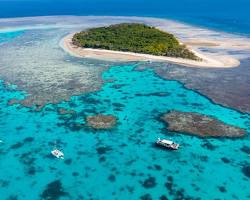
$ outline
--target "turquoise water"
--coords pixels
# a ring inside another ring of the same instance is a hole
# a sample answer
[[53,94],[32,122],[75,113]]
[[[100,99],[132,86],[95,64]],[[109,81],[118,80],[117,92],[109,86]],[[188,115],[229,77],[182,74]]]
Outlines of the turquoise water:
[[[136,65],[127,65],[123,66],[114,66],[103,74],[103,79],[109,81],[97,92],[74,97],[68,102],[63,102],[57,105],[49,105],[40,112],[33,111],[20,105],[6,106],[9,99],[16,98],[23,98],[25,94],[17,91],[8,91],[1,83],[0,104],[0,138],[5,142],[0,145],[0,185],[1,199],[43,199],[92,199],[151,199],[163,199],[167,197],[171,199],[247,199],[250,189],[249,178],[242,173],[242,169],[249,165],[249,156],[243,149],[250,146],[249,135],[243,139],[232,140],[228,139],[202,139],[191,136],[173,133],[166,130],[163,123],[159,119],[160,114],[173,109],[181,111],[192,111],[213,116],[229,124],[236,125],[249,130],[249,125],[250,116],[212,103],[208,99],[193,91],[185,89],[179,82],[164,80],[155,75],[152,70],[139,71],[135,70]],[[78,124],[84,124],[84,116],[97,114],[99,113],[116,115],[119,121],[116,127],[109,131],[94,131],[83,126],[79,128]],[[171,138],[181,144],[182,148],[178,151],[174,152],[156,148],[153,144],[157,137],[164,137]],[[65,154],[65,160],[58,160],[51,157],[50,153],[55,141]],[[73,109],[76,113],[72,115],[61,115],[57,112],[59,108]],[[168,96],[157,96],[157,92],[165,92]],[[53,188],[52,192],[47,187]]]
[[13,39],[23,34],[25,31],[17,31],[13,32],[0,32],[0,43],[7,42],[9,42]]
[[[72,97],[69,102],[63,102],[53,105],[47,105],[43,110],[38,112],[20,105],[8,106],[8,101],[15,98],[22,99],[27,95],[25,91],[16,91],[16,85],[5,85],[0,81],[0,139],[4,141],[0,145],[0,189],[1,199],[5,200],[16,199],[20,200],[35,199],[45,199],[49,200],[62,199],[100,199],[104,200],[117,199],[187,199],[248,199],[250,190],[249,177],[249,162],[250,140],[248,135],[241,139],[202,139],[197,137],[169,132],[159,118],[163,113],[173,110],[197,112],[215,117],[226,123],[239,126],[250,132],[250,115],[237,112],[237,111],[214,104],[209,99],[194,91],[186,89],[180,82],[161,79],[151,69],[140,71],[136,70],[137,66],[143,65],[143,63],[114,65],[101,76],[106,82],[99,91]],[[60,48],[52,48],[59,43],[51,37],[59,37],[55,29],[36,32],[11,32],[1,35],[2,42],[14,47],[15,52],[23,42],[27,42],[22,36],[34,41],[34,44],[45,38],[45,32],[47,38],[52,38],[53,43],[44,45],[53,49],[52,53],[47,52],[48,60],[56,60],[57,55],[60,59],[62,52]],[[95,131],[84,126],[86,116],[100,114],[112,114],[118,118],[118,125],[109,131]],[[179,151],[167,151],[153,146],[157,137],[170,138],[182,145]],[[54,147],[55,143],[62,149],[65,155],[65,160],[58,160],[51,156],[50,152]],[[67,64],[82,65],[81,59],[74,58],[67,56]],[[59,113],[60,108],[71,109],[76,113],[63,115]],[[54,51],[61,52],[60,57]],[[165,96],[158,95],[161,91]],[[39,67],[39,60],[35,62]],[[26,59],[19,61],[25,63]],[[39,43],[40,48],[45,48]]]

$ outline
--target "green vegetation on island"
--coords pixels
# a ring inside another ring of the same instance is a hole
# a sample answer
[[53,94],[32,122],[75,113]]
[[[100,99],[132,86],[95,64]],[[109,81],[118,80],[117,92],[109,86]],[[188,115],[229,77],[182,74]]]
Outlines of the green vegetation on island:
[[180,44],[176,38],[171,34],[160,30],[154,27],[151,27],[143,24],[131,23],[121,23],[123,24],[118,24],[107,27],[92,28],[88,30],[77,33],[73,36],[73,44],[80,47],[111,50],[118,51],[130,52],[148,54],[160,56],[177,57],[190,59],[195,60],[201,60],[197,56],[184,45]]

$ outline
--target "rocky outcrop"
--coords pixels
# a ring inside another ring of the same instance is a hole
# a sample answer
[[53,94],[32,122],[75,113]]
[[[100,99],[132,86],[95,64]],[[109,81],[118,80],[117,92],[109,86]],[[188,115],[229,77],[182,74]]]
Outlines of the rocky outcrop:
[[214,118],[208,116],[190,112],[183,112],[173,111],[168,113],[167,113],[162,116],[161,119],[168,124],[168,130],[182,133],[186,133],[202,137],[241,137],[245,135],[246,131],[238,127],[229,125],[221,121]]
[[109,129],[113,128],[116,124],[117,120],[116,117],[115,117],[111,115],[100,115],[102,114],[94,116],[89,116],[86,118],[87,126],[88,126],[95,129]]

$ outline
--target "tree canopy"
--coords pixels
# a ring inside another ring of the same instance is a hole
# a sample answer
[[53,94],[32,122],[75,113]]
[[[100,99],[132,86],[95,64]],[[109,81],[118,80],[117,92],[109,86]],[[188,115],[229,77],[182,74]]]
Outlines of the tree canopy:
[[123,23],[106,27],[92,28],[75,34],[73,38],[73,44],[74,44],[80,47],[102,49],[119,51],[140,53],[156,55],[161,56],[178,57],[196,60],[200,60],[194,53],[187,49],[185,45],[181,45],[175,37],[174,35],[160,30],[154,27],[148,26],[144,24],[132,23]]

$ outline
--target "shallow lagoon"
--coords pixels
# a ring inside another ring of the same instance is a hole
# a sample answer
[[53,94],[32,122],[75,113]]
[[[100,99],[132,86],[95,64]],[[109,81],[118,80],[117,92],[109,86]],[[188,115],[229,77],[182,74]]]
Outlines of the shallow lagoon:
[[[21,105],[7,106],[8,101],[14,98],[21,99],[25,97],[26,93],[21,91],[14,91],[15,87],[7,87],[1,82],[0,91],[0,138],[5,142],[0,145],[0,186],[1,199],[123,199],[163,199],[167,197],[171,199],[248,199],[250,189],[248,173],[250,144],[249,136],[239,139],[203,139],[187,135],[168,132],[158,117],[163,113],[173,109],[181,111],[192,111],[213,116],[229,124],[240,126],[249,132],[250,116],[212,103],[209,99],[194,91],[186,89],[180,82],[162,79],[155,74],[153,70],[137,70],[137,67],[145,63],[130,63],[116,65],[112,64],[111,68],[103,73],[102,77],[105,83],[98,91],[71,97],[70,101],[52,105],[48,105],[39,112]],[[84,127],[84,118],[88,115],[93,115],[98,113],[115,115],[119,119],[116,127],[109,131],[95,131]],[[158,137],[171,138],[181,144],[182,148],[175,152],[163,150],[155,147],[154,142]],[[65,152],[65,160],[54,159],[50,154],[55,142]],[[85,68],[85,61],[65,55],[69,64]],[[75,110],[74,114],[63,115],[58,112],[59,108]],[[7,41],[10,43],[20,39],[19,34]]]

